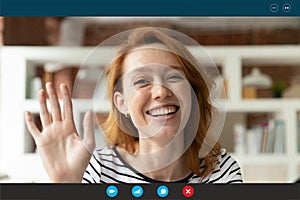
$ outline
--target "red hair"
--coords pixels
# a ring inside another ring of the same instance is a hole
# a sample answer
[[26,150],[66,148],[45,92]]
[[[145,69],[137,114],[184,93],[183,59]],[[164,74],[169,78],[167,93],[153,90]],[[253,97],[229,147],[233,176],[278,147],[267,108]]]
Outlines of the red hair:
[[[202,179],[211,173],[214,169],[217,161],[217,157],[220,153],[221,146],[217,143],[209,147],[210,151],[201,160],[199,157],[200,148],[204,145],[208,145],[204,142],[209,136],[207,134],[212,118],[212,113],[214,109],[210,100],[210,92],[209,88],[213,85],[212,81],[205,80],[201,74],[197,69],[199,63],[183,44],[154,28],[148,28],[140,28],[135,30],[129,35],[128,39],[117,53],[116,57],[110,65],[106,69],[106,74],[108,81],[108,88],[110,101],[113,102],[113,98],[115,90],[122,91],[122,86],[117,85],[124,73],[123,68],[123,62],[130,51],[138,47],[145,45],[157,43],[162,44],[174,54],[179,62],[186,77],[195,93],[197,99],[192,102],[192,106],[198,104],[201,119],[196,123],[192,120],[194,116],[190,116],[190,119],[188,123],[198,127],[195,137],[190,145],[184,154],[184,157],[190,170],[197,175],[202,177]],[[111,111],[103,127],[103,129],[110,143],[122,148],[131,153],[136,152],[136,144],[139,140],[138,133],[131,120],[121,114],[112,102],[111,106]],[[126,128],[126,132],[119,127],[119,124]],[[126,133],[130,131],[130,135]],[[201,164],[203,167],[199,168]]]

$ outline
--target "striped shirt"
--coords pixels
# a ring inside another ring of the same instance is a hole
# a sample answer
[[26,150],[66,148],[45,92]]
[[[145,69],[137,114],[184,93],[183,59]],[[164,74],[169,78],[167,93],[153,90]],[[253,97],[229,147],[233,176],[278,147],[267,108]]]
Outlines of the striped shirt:
[[[91,158],[88,166],[85,171],[82,181],[82,183],[146,183],[162,183],[163,181],[154,180],[138,172],[123,160],[118,151],[114,148],[105,147],[101,149],[94,151]],[[243,182],[240,168],[236,161],[227,153],[225,149],[221,149],[221,153],[218,157],[217,165],[212,173],[201,181],[200,182],[201,177],[197,176],[198,175],[192,173],[184,179],[176,181],[182,183],[239,183]]]

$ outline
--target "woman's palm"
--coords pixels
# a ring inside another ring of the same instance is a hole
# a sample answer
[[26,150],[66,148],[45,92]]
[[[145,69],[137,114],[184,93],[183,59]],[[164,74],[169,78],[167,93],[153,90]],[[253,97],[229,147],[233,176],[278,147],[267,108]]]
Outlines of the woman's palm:
[[92,113],[90,111],[86,113],[83,124],[84,128],[84,137],[82,140],[77,132],[73,119],[72,105],[68,89],[65,85],[61,85],[61,91],[63,98],[64,111],[62,115],[55,91],[51,83],[47,83],[47,90],[49,97],[52,113],[49,112],[46,105],[46,96],[44,91],[41,91],[39,96],[40,108],[40,115],[43,128],[42,133],[38,130],[32,118],[30,113],[26,112],[25,116],[27,125],[30,132],[34,138],[45,168],[51,181],[56,182],[80,182],[83,176],[83,174],[89,162],[93,150],[95,146],[93,131]]

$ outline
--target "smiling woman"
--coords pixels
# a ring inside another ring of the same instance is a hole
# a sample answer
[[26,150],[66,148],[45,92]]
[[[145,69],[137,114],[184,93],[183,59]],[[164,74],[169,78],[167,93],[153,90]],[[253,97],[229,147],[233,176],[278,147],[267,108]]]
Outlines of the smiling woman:
[[[91,112],[86,113],[84,121],[84,140],[80,139],[74,124],[72,114],[72,108],[69,91],[64,85],[60,86],[64,104],[64,112],[60,111],[56,93],[51,83],[47,84],[47,91],[52,109],[51,115],[46,106],[46,93],[41,91],[39,97],[41,108],[40,114],[43,126],[43,135],[37,129],[30,114],[26,113],[26,120],[28,127],[38,146],[46,170],[51,180],[55,182],[113,183],[140,183],[163,182],[208,183],[234,183],[243,182],[240,169],[236,161],[222,149],[213,136],[215,131],[216,111],[212,104],[211,91],[213,84],[205,68],[206,62],[195,58],[182,43],[169,36],[170,30],[154,28],[140,28],[132,31],[124,42],[111,64],[107,66],[105,74],[108,80],[108,89],[111,106],[111,111],[103,127],[102,127],[111,145],[107,147],[94,150],[95,145],[92,128]],[[220,122],[216,126],[223,126]]]

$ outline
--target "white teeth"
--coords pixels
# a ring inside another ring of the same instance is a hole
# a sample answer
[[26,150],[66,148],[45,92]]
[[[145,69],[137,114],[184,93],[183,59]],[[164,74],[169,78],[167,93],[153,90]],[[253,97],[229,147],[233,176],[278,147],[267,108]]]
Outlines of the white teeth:
[[176,111],[176,107],[174,106],[167,106],[169,107],[165,107],[156,109],[149,111],[149,114],[153,116],[157,116],[166,115],[171,113],[175,113]]

